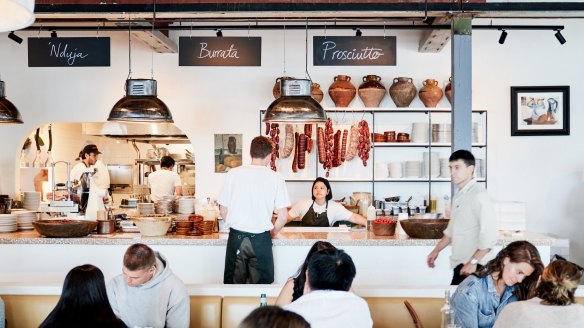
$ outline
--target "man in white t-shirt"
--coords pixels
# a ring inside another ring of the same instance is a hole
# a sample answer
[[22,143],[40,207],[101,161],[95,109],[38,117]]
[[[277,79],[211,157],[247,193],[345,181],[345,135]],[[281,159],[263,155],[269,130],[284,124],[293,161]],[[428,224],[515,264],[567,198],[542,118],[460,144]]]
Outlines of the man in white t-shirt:
[[[226,251],[224,275],[224,284],[271,284],[274,280],[274,268],[271,237],[276,235],[287,222],[287,208],[290,204],[285,182],[281,175],[269,169],[267,165],[270,161],[273,145],[268,138],[260,136],[253,139],[250,146],[251,164],[234,168],[227,173],[223,188],[219,196],[220,214],[230,231]],[[273,210],[277,211],[278,217],[274,225],[271,221]]]
[[284,309],[297,313],[306,319],[313,328],[344,327],[369,328],[373,326],[371,315],[366,301],[349,291],[356,273],[356,269],[351,257],[342,250],[336,249],[324,249],[313,254],[309,261],[306,273],[305,293],[300,298],[284,307]]
[[148,175],[148,184],[150,188],[151,198],[152,201],[157,201],[162,199],[166,196],[173,195],[182,195],[182,184],[179,175],[175,172],[173,170],[175,163],[174,159],[169,156],[163,156],[161,159],[161,169],[157,171],[153,172]]

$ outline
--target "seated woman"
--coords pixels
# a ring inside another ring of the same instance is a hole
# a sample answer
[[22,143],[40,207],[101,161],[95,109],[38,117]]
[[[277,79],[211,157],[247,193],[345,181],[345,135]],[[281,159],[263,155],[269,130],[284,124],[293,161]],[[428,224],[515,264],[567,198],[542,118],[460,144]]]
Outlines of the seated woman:
[[550,263],[544,270],[542,274],[536,290],[538,296],[526,301],[516,302],[506,307],[499,316],[495,324],[495,328],[515,327],[519,328],[544,327],[584,327],[584,306],[575,302],[574,294],[582,277],[582,273],[578,267],[573,263],[561,260],[557,260]]
[[535,289],[537,281],[544,268],[538,251],[532,244],[526,241],[514,241],[501,250],[494,259],[488,262],[482,269],[466,278],[457,288],[452,297],[451,303],[454,311],[456,323],[466,328],[482,328],[493,327],[497,317],[507,304],[520,300],[525,300],[535,296]]
[[304,262],[300,267],[294,276],[287,281],[276,300],[275,304],[279,306],[283,306],[289,304],[297,299],[303,295],[306,279],[306,272],[309,261],[313,254],[320,250],[329,249],[337,249],[333,245],[328,242],[322,241],[317,241],[310,249]]
[[366,225],[367,221],[364,217],[348,210],[338,202],[333,201],[329,202],[332,198],[332,192],[329,181],[321,177],[317,177],[313,183],[312,188],[312,199],[303,199],[294,204],[288,213],[288,222],[297,218],[301,218],[303,226],[315,226],[326,227],[333,226],[338,221],[349,221],[355,224]]
[[39,328],[62,327],[79,328],[116,327],[126,327],[123,321],[116,317],[109,303],[105,286],[104,276],[100,269],[92,265],[86,264],[72,269],[65,278],[62,291],[61,296],[56,306],[39,327]]

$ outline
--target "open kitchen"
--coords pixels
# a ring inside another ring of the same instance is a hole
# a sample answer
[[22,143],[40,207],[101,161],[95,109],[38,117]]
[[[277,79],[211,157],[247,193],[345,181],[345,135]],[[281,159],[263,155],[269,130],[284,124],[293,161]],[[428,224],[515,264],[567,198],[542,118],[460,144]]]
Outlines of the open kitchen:
[[[477,160],[474,179],[485,188],[496,205],[499,228],[496,252],[513,240],[527,240],[536,246],[546,264],[555,253],[584,264],[583,217],[579,205],[584,188],[584,153],[580,150],[584,120],[581,102],[575,91],[583,87],[580,71],[578,33],[584,26],[581,19],[560,16],[537,19],[495,17],[471,19],[473,25],[560,25],[567,43],[560,44],[551,31],[513,30],[504,44],[497,43],[501,30],[473,28],[472,41],[464,51],[453,51],[450,40],[437,52],[419,51],[427,28],[384,28],[391,23],[354,21],[345,28],[330,28],[336,22],[303,20],[269,23],[271,27],[253,29],[254,24],[231,22],[233,29],[170,28],[161,39],[176,47],[163,51],[139,37],[149,30],[127,23],[127,14],[116,29],[61,29],[55,39],[39,24],[15,33],[27,41],[21,45],[0,32],[2,95],[16,106],[23,124],[1,124],[0,185],[4,212],[12,211],[14,223],[0,225],[0,260],[5,264],[0,270],[0,295],[16,309],[19,299],[49,301],[22,327],[37,326],[56,301],[68,269],[87,262],[99,266],[107,280],[120,273],[124,250],[139,241],[165,254],[192,296],[248,297],[255,307],[261,291],[272,300],[289,277],[295,273],[314,241],[326,240],[350,254],[358,267],[353,289],[363,297],[437,299],[440,306],[452,272],[449,263],[450,247],[446,248],[430,269],[425,260],[443,235],[427,236],[430,224],[449,219],[453,193],[447,158],[456,147],[470,149]],[[307,227],[291,221],[273,240],[275,284],[264,286],[223,286],[224,255],[228,237],[217,202],[229,170],[251,163],[250,141],[261,134],[278,145],[269,166],[284,178],[291,205],[310,196],[313,180],[326,176],[334,192],[332,200],[369,221],[366,227],[345,222],[329,227]],[[108,64],[82,65],[88,57],[74,56],[74,64],[55,65],[31,55],[30,47],[57,40],[100,39],[89,43],[107,53]],[[116,104],[142,90],[135,85],[151,90],[172,117],[163,123],[116,120],[124,112]],[[265,120],[271,105],[279,99],[299,97],[298,90],[321,106],[327,118],[319,122]],[[96,194],[68,175],[86,145],[96,145],[103,168],[87,174],[108,174],[110,186]],[[180,179],[181,193],[155,202],[150,198],[149,175],[162,169],[160,160],[167,155],[175,161],[172,170]],[[92,221],[87,230],[75,236],[48,236],[32,226],[35,220],[69,220]],[[521,104],[520,95],[534,90],[524,86],[552,86],[546,92],[567,100],[557,111],[552,103]],[[195,46],[203,41],[207,50],[223,47],[229,54],[195,59],[182,57],[179,52],[197,53]],[[363,65],[342,64],[343,60],[387,60],[378,51],[391,51],[394,61]],[[405,230],[402,220],[422,220],[422,236]],[[552,114],[557,131],[531,129]],[[336,50],[369,49],[368,55],[341,53],[331,57],[333,40]],[[462,73],[454,68],[466,62],[470,70]],[[235,61],[221,66],[205,60]],[[532,123],[527,128],[521,125],[523,115]],[[437,93],[441,96],[429,100],[425,93]],[[73,201],[70,193],[87,196]],[[317,49],[326,49],[327,56],[318,56]],[[307,88],[296,80],[311,80]],[[543,58],[555,65],[541,65]],[[436,322],[424,318],[431,328]],[[453,86],[462,92],[452,95]],[[584,297],[581,286],[576,296]]]

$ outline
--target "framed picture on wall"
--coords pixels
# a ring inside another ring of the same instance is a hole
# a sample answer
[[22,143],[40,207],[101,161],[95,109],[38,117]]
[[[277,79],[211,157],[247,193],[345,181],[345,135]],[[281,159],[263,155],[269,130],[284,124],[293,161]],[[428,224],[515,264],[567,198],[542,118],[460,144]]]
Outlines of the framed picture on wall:
[[526,86],[524,87],[511,87],[511,136],[529,136],[552,135],[570,135],[569,122],[569,86]]

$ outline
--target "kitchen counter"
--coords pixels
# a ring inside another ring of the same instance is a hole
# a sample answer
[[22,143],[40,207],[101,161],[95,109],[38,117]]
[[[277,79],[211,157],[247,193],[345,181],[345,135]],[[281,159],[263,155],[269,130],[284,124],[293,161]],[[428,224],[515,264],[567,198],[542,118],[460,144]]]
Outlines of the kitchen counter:
[[[171,234],[159,237],[143,237],[138,233],[116,233],[108,235],[90,235],[79,238],[48,238],[38,234],[35,230],[0,234],[0,244],[54,244],[77,245],[130,245],[137,242],[142,242],[152,245],[189,245],[212,246],[223,246],[227,244],[228,233],[223,232],[214,234],[194,237]],[[273,241],[273,246],[309,246],[318,240],[326,240],[338,246],[435,246],[440,239],[418,239],[410,238],[406,235],[394,236],[376,236],[370,231],[354,232],[344,228],[334,228],[286,227]],[[516,233],[501,232],[497,245],[505,245],[514,240],[526,239],[536,246],[552,246],[558,239],[537,233],[528,232]]]
[[[223,280],[224,257],[228,233],[218,233],[201,237],[178,236],[171,234],[161,237],[142,237],[137,233],[117,233],[109,235],[91,235],[81,238],[46,238],[33,231],[0,234],[0,263],[5,263],[0,268],[0,285],[61,284],[66,274],[72,267],[88,263],[98,266],[107,279],[121,273],[122,259],[128,245],[139,242],[147,244],[166,257],[171,268],[186,284],[221,284]],[[286,227],[273,241],[275,284],[283,284],[299,267],[313,243],[318,240],[326,240],[350,254],[357,268],[356,284],[361,286],[382,285],[392,288],[408,286],[419,288],[442,286],[451,280],[451,271],[449,265],[450,247],[445,248],[436,261],[436,268],[427,268],[426,257],[439,240],[412,239],[405,236],[391,237],[374,236],[370,231],[353,232],[339,228],[308,228]],[[495,252],[513,240],[524,239],[536,245],[545,264],[549,261],[552,247],[557,243],[567,241],[540,234],[527,232],[520,235],[509,235],[501,233]]]

